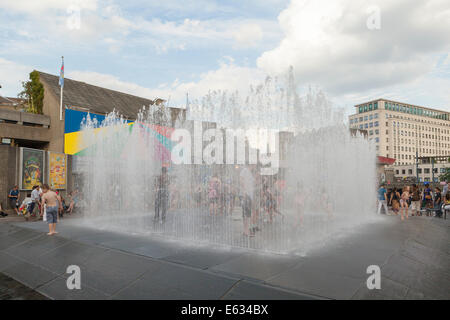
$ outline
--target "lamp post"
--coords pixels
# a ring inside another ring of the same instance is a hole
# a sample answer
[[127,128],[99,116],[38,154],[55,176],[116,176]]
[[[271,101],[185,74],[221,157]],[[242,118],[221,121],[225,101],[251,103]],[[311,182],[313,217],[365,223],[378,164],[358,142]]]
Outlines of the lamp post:
[[416,183],[419,184],[419,180],[418,167],[418,152],[416,147]]

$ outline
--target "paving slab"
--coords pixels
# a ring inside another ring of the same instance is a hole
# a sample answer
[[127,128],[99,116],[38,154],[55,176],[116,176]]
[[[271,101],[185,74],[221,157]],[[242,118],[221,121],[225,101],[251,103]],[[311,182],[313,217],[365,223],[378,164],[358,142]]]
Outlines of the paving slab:
[[147,270],[155,269],[159,267],[157,263],[146,258],[111,250],[109,250],[87,261],[82,265],[79,266],[81,270],[81,284],[95,289],[106,294],[111,295],[130,284],[144,274]]
[[56,278],[58,275],[50,271],[26,262],[20,262],[13,265],[2,271],[3,273],[20,282],[32,289],[34,289]]
[[70,240],[57,236],[50,236],[41,233],[41,236],[33,238],[18,245],[9,248],[4,251],[8,253],[21,259],[31,263],[35,263],[38,257],[45,253],[63,245]]
[[246,278],[255,279],[262,281],[290,269],[301,262],[302,257],[267,254],[252,252],[250,252],[215,266],[210,269],[212,270],[229,274],[239,275]]
[[121,291],[112,298],[116,299],[221,299],[226,293],[238,280],[185,267],[163,263],[158,263],[156,268],[147,272],[139,279],[125,289]]
[[134,237],[126,235],[118,236],[116,236],[107,240],[100,242],[102,246],[132,253],[148,257],[157,259],[161,258],[166,257],[173,254],[178,250],[176,246],[169,242],[165,242],[149,238],[146,239],[142,237]]
[[19,282],[8,276],[4,274],[0,273],[0,300],[46,300],[46,297],[31,289]]
[[85,266],[88,260],[91,260],[110,249],[69,241],[63,245],[56,248],[42,255],[37,259],[36,264],[42,267],[60,275],[65,274],[68,266],[72,265]]
[[379,289],[368,289],[366,284],[364,283],[353,296],[352,299],[359,300],[372,300],[395,299],[405,299],[409,290],[409,288],[401,284],[382,276],[380,284],[381,288]]
[[255,283],[244,280],[241,280],[232,287],[226,294],[222,299],[229,300],[315,300],[320,298],[311,295],[296,293],[287,291],[282,289],[269,286],[258,283]]
[[0,250],[4,250],[9,248],[20,244],[33,238],[39,237],[42,236],[42,233],[36,232],[31,230],[18,228],[17,230],[11,230],[11,232],[0,236]]
[[11,267],[12,266],[20,262],[22,262],[23,261],[7,253],[0,251],[0,272]]
[[329,273],[328,274],[319,269],[309,268],[303,268],[302,265],[284,272],[268,281],[269,284],[294,290],[303,293],[311,294],[326,298],[337,299],[350,299],[361,286],[362,280],[351,277]]
[[229,250],[221,248],[214,250],[207,248],[182,248],[172,255],[167,256],[163,258],[164,260],[195,267],[202,269],[207,269],[227,262],[242,255],[244,251],[240,250]]
[[67,286],[67,279],[63,277],[58,277],[52,281],[38,288],[37,291],[45,296],[50,297],[57,300],[104,300],[109,298],[109,296],[85,285],[82,285],[80,289],[74,289],[70,290]]

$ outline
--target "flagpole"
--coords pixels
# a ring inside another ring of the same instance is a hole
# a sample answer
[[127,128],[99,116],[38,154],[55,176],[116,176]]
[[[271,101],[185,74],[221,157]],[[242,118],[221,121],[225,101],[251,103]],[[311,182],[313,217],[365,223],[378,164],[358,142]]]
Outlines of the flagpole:
[[[64,120],[62,119],[63,111],[62,107],[63,103],[63,87],[65,86],[60,84],[61,89],[60,90],[60,121]],[[62,55],[62,64],[64,64],[64,58]]]

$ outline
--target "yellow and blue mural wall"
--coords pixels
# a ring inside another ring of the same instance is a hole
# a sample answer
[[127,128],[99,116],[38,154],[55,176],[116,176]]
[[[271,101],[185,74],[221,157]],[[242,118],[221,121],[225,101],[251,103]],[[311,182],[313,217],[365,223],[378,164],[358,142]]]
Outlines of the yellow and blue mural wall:
[[[89,147],[87,142],[83,138],[83,132],[81,128],[84,119],[89,115],[92,119],[96,119],[99,124],[105,119],[105,116],[66,108],[65,113],[64,151],[66,154],[77,155],[84,155]],[[170,162],[170,156],[173,145],[173,141],[171,140],[172,128],[145,123],[128,121],[128,125],[135,126],[139,129],[141,135],[151,135],[155,140],[155,147],[157,151],[158,158],[164,162]],[[102,130],[101,128],[93,130]]]

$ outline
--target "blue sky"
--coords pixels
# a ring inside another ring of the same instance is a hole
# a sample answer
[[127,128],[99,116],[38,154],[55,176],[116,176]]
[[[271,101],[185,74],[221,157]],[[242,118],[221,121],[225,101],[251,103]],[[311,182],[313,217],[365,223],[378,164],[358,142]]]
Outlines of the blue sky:
[[[319,0],[214,1],[200,0],[177,1],[55,0],[0,0],[0,72],[1,96],[15,96],[20,89],[20,81],[26,79],[29,72],[35,69],[55,74],[59,72],[61,54],[65,57],[66,77],[149,98],[171,98],[172,103],[181,104],[186,93],[194,97],[200,97],[210,89],[246,90],[250,84],[258,83],[267,75],[283,76],[289,67],[293,66],[299,88],[314,86],[322,89],[337,106],[344,106],[352,113],[351,106],[369,99],[383,97],[450,111],[450,2],[446,0],[399,0],[394,2],[386,0],[362,1],[340,0],[333,1]],[[379,29],[370,29],[366,22],[373,17],[381,22]]]

